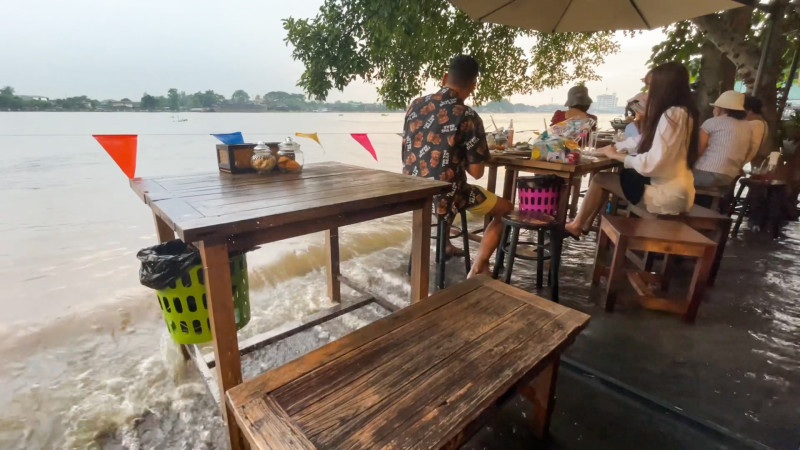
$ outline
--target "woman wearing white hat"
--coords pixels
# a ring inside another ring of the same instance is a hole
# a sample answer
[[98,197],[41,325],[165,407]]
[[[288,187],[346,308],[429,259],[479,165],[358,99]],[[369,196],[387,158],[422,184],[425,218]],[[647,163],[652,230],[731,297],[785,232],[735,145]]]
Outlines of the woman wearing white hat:
[[751,150],[751,128],[745,119],[747,115],[744,106],[745,95],[739,92],[730,90],[722,93],[714,103],[713,117],[707,120],[702,124],[699,137],[699,158],[695,165],[693,170],[696,186],[711,187],[729,187],[740,173]]

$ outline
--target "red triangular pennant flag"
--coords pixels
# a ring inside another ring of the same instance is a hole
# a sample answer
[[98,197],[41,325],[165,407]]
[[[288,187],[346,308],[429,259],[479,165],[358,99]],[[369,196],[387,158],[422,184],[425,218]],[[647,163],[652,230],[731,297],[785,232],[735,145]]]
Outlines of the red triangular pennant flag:
[[352,133],[351,136],[367,150],[372,156],[377,162],[378,160],[377,155],[366,133]]
[[92,135],[113,159],[129,179],[135,177],[137,148],[137,135]]

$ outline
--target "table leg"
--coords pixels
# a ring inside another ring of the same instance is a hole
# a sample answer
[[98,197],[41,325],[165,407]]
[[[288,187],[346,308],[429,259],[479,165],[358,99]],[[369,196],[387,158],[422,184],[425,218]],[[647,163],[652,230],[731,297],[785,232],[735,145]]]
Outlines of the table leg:
[[157,236],[159,243],[167,242],[175,239],[175,235],[173,230],[162,218],[155,214],[153,214],[155,224],[156,228]]
[[609,239],[605,232],[601,225],[601,226],[597,233],[597,242],[594,266],[591,284],[592,286],[599,284],[601,277],[606,270],[601,261],[602,254],[609,242]]
[[411,276],[411,303],[415,303],[428,297],[429,283],[430,255],[430,235],[432,207],[430,199],[426,199],[419,209],[413,210],[412,249]]
[[506,167],[505,170],[504,180],[503,191],[502,197],[514,204],[513,194],[514,186],[514,182],[517,174],[516,170],[508,167]]
[[570,175],[569,183],[571,186],[571,193],[569,211],[569,217],[572,218],[576,217],[577,212],[581,186],[582,182],[582,176],[576,176]]
[[338,232],[338,228],[332,228],[325,231],[326,260],[328,281],[328,295],[332,302],[341,303],[341,287],[339,278],[340,272],[340,253]]
[[555,396],[557,377],[560,360],[560,355],[556,355],[553,361],[546,366],[527,387],[523,388],[523,395],[534,404],[534,411],[532,419],[532,425],[534,434],[540,439],[546,438],[548,434],[551,418],[555,404]]
[[[487,181],[487,190],[492,193],[495,193],[496,189],[497,173],[498,167],[494,165],[490,165],[492,166],[488,166],[489,171]],[[491,221],[491,217],[488,215],[484,217],[484,230],[486,229]]]
[[200,241],[197,245],[200,251],[205,272],[207,299],[213,342],[216,365],[216,377],[218,385],[223,419],[226,423],[232,450],[239,450],[243,448],[243,437],[225,400],[226,391],[242,383],[241,361],[238,345],[231,284],[231,277],[227,245],[226,241],[210,243]]
[[706,248],[703,256],[697,259],[693,277],[689,288],[688,299],[688,305],[684,316],[684,320],[689,323],[694,323],[700,303],[705,293],[709,275],[711,271],[717,247],[711,246]]

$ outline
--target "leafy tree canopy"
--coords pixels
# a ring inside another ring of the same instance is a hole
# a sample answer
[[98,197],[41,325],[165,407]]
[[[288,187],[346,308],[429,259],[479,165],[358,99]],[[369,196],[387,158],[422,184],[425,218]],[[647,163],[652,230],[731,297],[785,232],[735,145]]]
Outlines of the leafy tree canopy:
[[378,95],[391,108],[405,107],[409,100],[420,94],[428,81],[438,81],[446,70],[451,58],[459,53],[472,54],[481,64],[482,72],[475,95],[476,101],[497,100],[515,93],[526,93],[560,86],[576,80],[596,80],[600,78],[595,71],[607,55],[618,51],[619,47],[611,32],[546,34],[512,27],[475,22],[444,0],[326,0],[316,16],[310,19],[287,18],[283,21],[287,42],[294,46],[293,57],[307,67],[297,84],[315,100],[324,100],[332,89],[340,90],[357,79],[378,83]]

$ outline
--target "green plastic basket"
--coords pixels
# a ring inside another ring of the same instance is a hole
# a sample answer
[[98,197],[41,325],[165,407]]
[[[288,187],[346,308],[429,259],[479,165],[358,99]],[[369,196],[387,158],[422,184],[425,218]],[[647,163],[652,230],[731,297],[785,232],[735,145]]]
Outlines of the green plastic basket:
[[[192,267],[182,275],[180,279],[172,282],[166,289],[156,291],[165,322],[173,340],[180,344],[196,344],[212,341],[212,335],[210,325],[203,266],[198,264]],[[249,290],[246,258],[244,253],[230,256],[232,290],[237,330],[243,328],[250,320]]]

